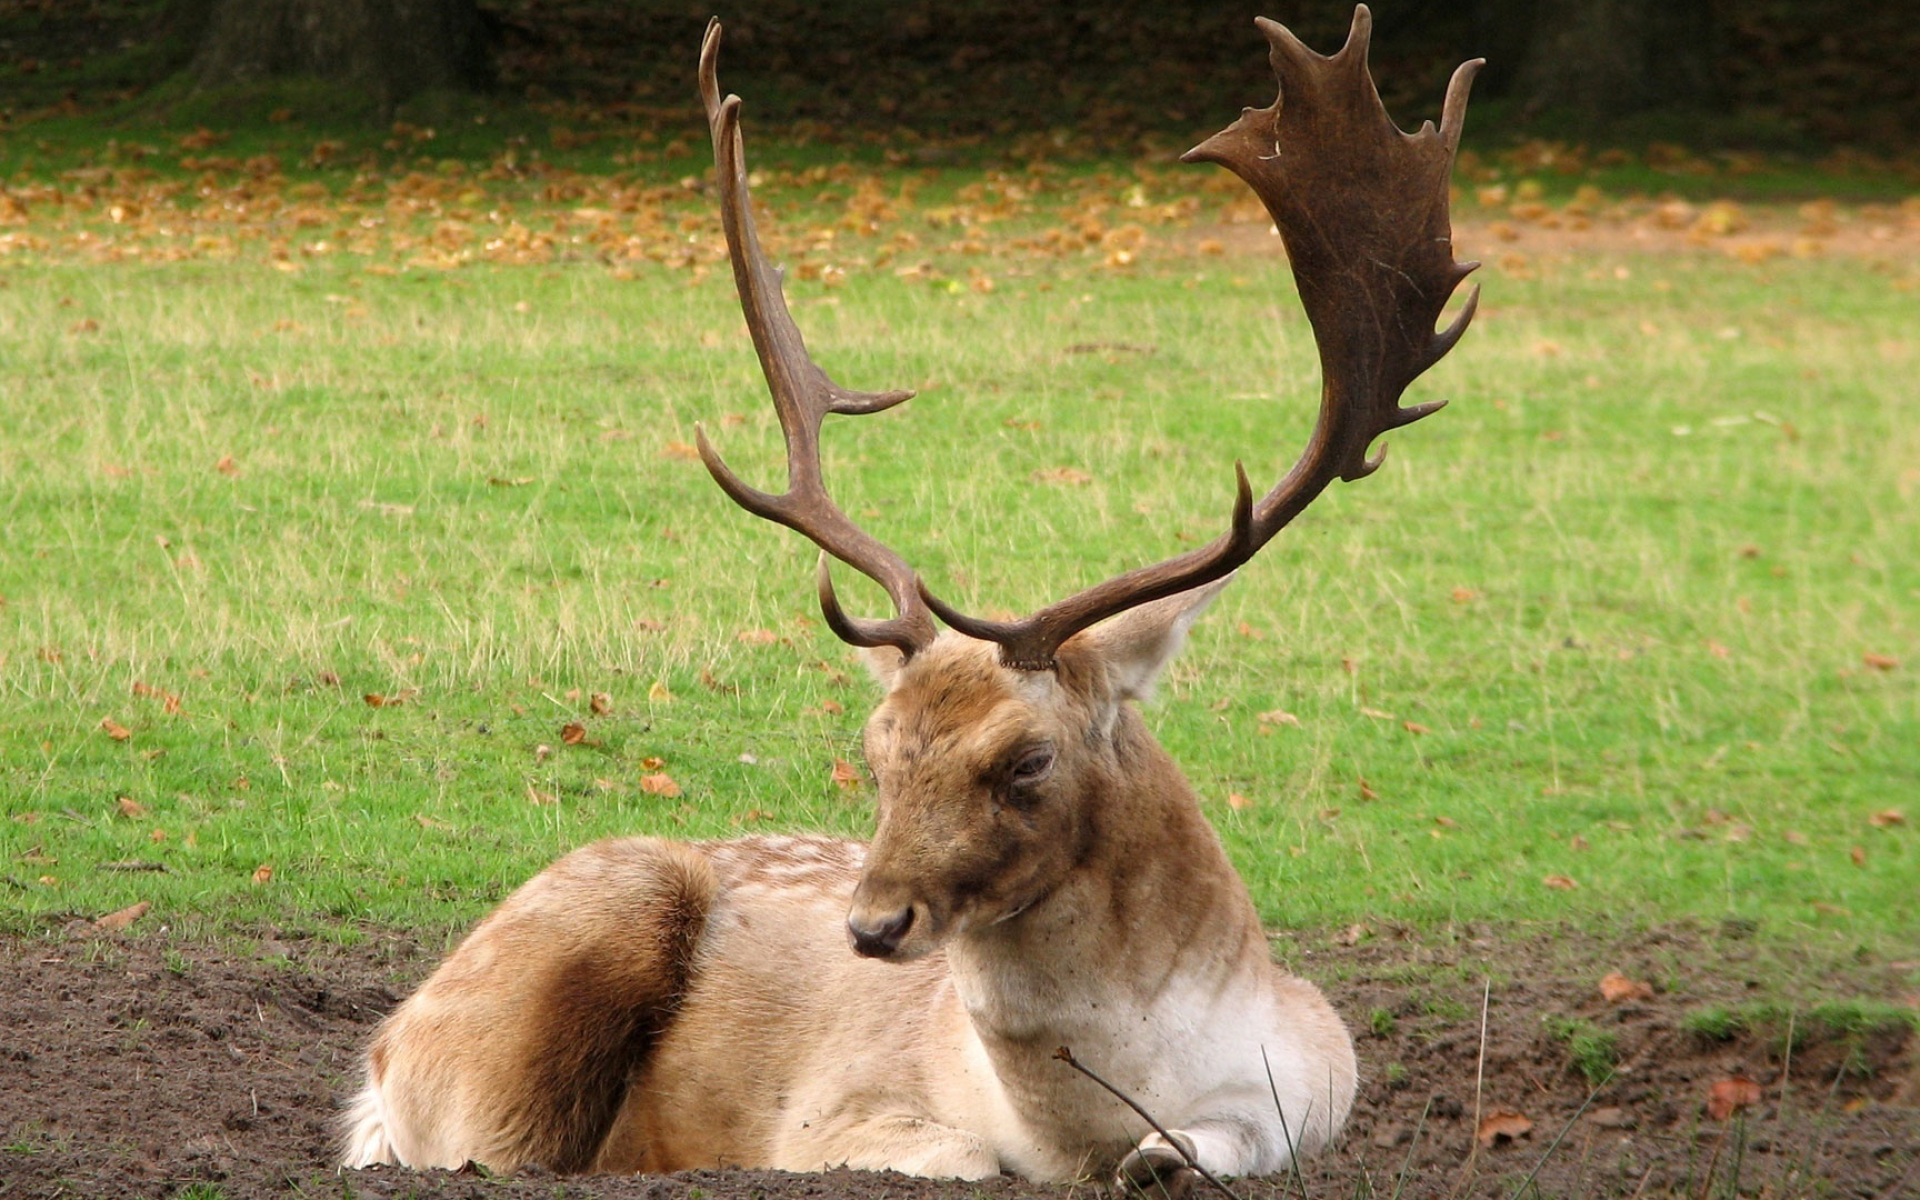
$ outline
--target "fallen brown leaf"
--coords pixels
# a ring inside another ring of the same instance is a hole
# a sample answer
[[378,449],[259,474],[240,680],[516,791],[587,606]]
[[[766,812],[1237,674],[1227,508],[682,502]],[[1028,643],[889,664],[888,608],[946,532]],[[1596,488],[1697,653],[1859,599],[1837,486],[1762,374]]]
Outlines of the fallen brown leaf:
[[1301,721],[1296,715],[1284,710],[1275,709],[1257,714],[1256,720],[1260,723],[1270,725],[1282,724],[1297,727],[1301,727]]
[[1717,1121],[1725,1121],[1737,1112],[1758,1103],[1763,1095],[1758,1083],[1743,1076],[1734,1076],[1714,1083],[1710,1088],[1707,1103],[1707,1112],[1710,1118]]
[[1869,824],[1877,828],[1889,828],[1904,824],[1906,819],[1902,810],[1886,809],[1871,814],[1868,819]]
[[117,932],[125,930],[150,910],[151,906],[150,902],[142,901],[96,919],[93,924],[96,929],[107,932]]
[[1545,876],[1542,881],[1545,886],[1556,890],[1571,891],[1577,888],[1577,882],[1569,876],[1557,874]]
[[527,796],[530,802],[540,806],[549,806],[559,803],[557,794],[540,790],[530,783],[527,787]]
[[665,765],[665,758],[658,756],[647,756],[642,759],[640,765],[644,771],[653,772],[661,770]]
[[642,791],[649,794],[672,798],[680,796],[682,792],[679,784],[665,773],[653,773],[641,777],[640,784]]
[[589,701],[589,708],[591,713],[596,716],[607,716],[611,711],[612,704],[610,696],[606,693],[597,692],[591,694]]
[[99,727],[114,741],[127,741],[131,736],[130,730],[114,721],[110,716],[102,719]]
[[755,645],[768,645],[779,641],[779,635],[772,630],[761,628],[744,630],[737,634],[737,641],[744,644]]
[[255,869],[251,875],[251,881],[254,886],[262,886],[271,881],[274,871],[273,866],[264,864]]
[[1863,657],[1863,662],[1867,667],[1881,671],[1892,671],[1899,666],[1898,660],[1889,656],[1873,653],[1865,653]]
[[585,726],[578,722],[571,722],[562,727],[561,740],[568,745],[579,745],[587,742],[587,732]]
[[146,808],[137,801],[127,796],[118,796],[116,802],[118,810],[123,816],[134,819],[144,818],[147,814]]
[[1534,1123],[1523,1114],[1511,1108],[1495,1108],[1482,1118],[1476,1131],[1476,1139],[1484,1146],[1490,1148],[1502,1143],[1513,1141],[1530,1133]]
[[1600,980],[1599,990],[1608,1003],[1617,1004],[1633,1001],[1652,1000],[1654,991],[1648,982],[1635,980],[1617,971],[1610,972]]
[[182,711],[180,698],[176,695],[136,680],[132,685],[132,694],[137,697],[157,699],[161,701],[165,712],[171,715],[181,715]]
[[859,789],[862,785],[863,779],[859,771],[847,760],[835,758],[831,774],[831,781],[844,790],[851,791]]
[[1241,811],[1251,806],[1252,802],[1244,795],[1240,793],[1234,792],[1228,794],[1227,803],[1230,809]]
[[1074,467],[1062,466],[1033,471],[1031,477],[1036,482],[1052,485],[1082,486],[1091,483],[1093,476]]

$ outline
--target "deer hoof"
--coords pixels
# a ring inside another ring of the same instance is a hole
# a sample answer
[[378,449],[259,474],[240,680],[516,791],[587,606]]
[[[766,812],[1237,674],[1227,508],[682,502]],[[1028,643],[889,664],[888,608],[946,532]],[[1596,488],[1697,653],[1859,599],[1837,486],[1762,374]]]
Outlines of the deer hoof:
[[1156,1200],[1187,1200],[1201,1177],[1190,1164],[1191,1144],[1182,1134],[1176,1132],[1170,1135],[1181,1143],[1178,1148],[1155,1139],[1131,1151],[1122,1161],[1117,1170],[1112,1189],[1116,1197],[1150,1197]]

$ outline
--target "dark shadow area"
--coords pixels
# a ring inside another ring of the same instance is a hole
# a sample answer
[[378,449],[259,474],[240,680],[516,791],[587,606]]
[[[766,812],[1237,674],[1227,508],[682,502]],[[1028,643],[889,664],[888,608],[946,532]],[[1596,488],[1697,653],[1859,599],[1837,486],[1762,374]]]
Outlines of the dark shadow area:
[[[1154,130],[1183,136],[1242,106],[1268,104],[1274,91],[1251,17],[1265,11],[1322,51],[1338,47],[1352,14],[1346,0],[1277,6],[1234,0],[1119,0],[1100,6],[964,0],[901,7],[864,0],[746,0],[719,6],[680,0],[435,0],[432,5],[358,0],[0,0],[0,107],[15,124],[46,112],[164,110],[195,91],[293,75],[325,76],[375,120],[415,93],[478,87],[501,101],[563,107],[572,121],[680,116],[691,110],[695,50],[710,15],[727,20],[730,82],[753,98],[759,120],[916,131],[930,137],[1002,136],[1069,128],[1104,145],[1125,145]],[[1842,144],[1885,152],[1912,147],[1920,118],[1920,26],[1900,6],[1748,0],[1669,4],[1651,0],[1377,0],[1374,63],[1393,113],[1434,112],[1451,66],[1470,56],[1490,59],[1476,94],[1476,123],[1505,135],[1629,143],[1666,139],[1698,147],[1814,150]]]

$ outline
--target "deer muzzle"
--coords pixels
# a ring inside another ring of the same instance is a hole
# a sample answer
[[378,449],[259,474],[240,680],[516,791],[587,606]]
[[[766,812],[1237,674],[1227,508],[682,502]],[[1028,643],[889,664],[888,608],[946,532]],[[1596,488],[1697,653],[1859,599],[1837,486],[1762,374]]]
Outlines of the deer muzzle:
[[896,955],[914,924],[916,910],[910,906],[890,912],[866,913],[857,909],[848,916],[847,927],[853,951],[864,957],[886,959]]

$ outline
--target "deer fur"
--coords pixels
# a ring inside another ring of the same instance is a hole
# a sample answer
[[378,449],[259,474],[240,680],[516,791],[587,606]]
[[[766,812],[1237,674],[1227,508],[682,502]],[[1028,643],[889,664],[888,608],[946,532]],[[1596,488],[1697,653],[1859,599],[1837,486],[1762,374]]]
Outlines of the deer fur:
[[[907,660],[890,648],[867,653],[887,695],[865,727],[865,752],[879,791],[871,843],[788,836],[688,844],[635,837],[598,842],[562,858],[504,901],[382,1025],[367,1057],[365,1086],[345,1117],[344,1164],[458,1167],[473,1159],[499,1172],[536,1162],[558,1171],[659,1171],[731,1165],[813,1171],[842,1165],[971,1180],[1009,1171],[1040,1182],[1119,1174],[1134,1185],[1192,1184],[1187,1156],[1216,1175],[1268,1173],[1327,1143],[1346,1120],[1356,1085],[1352,1040],[1320,991],[1273,964],[1256,910],[1189,786],[1134,710],[1222,582],[1140,607],[1073,636],[1044,673],[1002,667],[994,646],[949,631]],[[1171,1146],[1120,1101],[1055,1057],[1061,1046],[1152,1113],[1177,1141]]]

